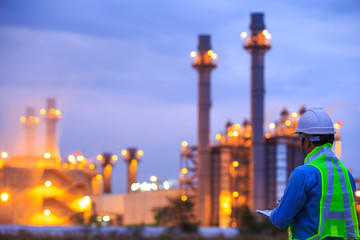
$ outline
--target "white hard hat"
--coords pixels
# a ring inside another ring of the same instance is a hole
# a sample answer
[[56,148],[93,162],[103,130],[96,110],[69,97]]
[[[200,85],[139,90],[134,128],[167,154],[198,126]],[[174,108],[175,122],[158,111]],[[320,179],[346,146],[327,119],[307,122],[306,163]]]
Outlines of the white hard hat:
[[335,130],[332,122],[328,114],[321,108],[313,108],[311,109],[310,109],[299,119],[297,127],[295,134],[303,133],[311,135],[316,135],[335,134]]

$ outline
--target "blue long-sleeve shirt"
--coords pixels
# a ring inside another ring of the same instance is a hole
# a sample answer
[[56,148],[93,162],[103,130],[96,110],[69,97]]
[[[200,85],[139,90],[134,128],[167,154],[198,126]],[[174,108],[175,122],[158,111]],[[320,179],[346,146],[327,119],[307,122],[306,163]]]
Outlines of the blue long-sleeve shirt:
[[[270,216],[271,223],[280,228],[286,228],[292,225],[292,232],[295,239],[307,239],[317,234],[319,223],[320,202],[322,189],[321,173],[317,168],[311,165],[302,165],[304,166],[297,167],[291,174],[283,196],[280,201],[279,206],[273,210]],[[356,190],[356,185],[353,176],[349,173],[350,181],[354,194]]]

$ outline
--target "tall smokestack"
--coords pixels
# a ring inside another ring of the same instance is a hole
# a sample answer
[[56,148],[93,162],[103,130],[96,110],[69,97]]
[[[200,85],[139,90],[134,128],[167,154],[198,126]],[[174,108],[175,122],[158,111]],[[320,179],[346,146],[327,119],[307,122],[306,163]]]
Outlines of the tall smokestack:
[[128,193],[131,192],[131,188],[132,184],[137,182],[137,167],[138,163],[143,155],[143,151],[142,150],[138,150],[135,148],[128,148],[128,150],[122,150],[121,154],[123,155],[124,161],[128,164],[127,173],[127,191]]
[[250,167],[251,185],[250,189],[252,190],[251,198],[253,205],[253,209],[263,209],[265,206],[265,169],[264,146],[264,132],[263,128],[264,120],[264,55],[271,47],[271,36],[265,27],[262,13],[251,13],[250,35],[246,42],[244,48],[250,52],[251,56],[251,114],[252,136],[251,162]]
[[35,131],[39,122],[39,118],[35,116],[35,111],[33,107],[27,107],[26,111],[26,115],[25,117],[21,117],[20,120],[23,124],[25,130],[26,150],[26,155],[30,156],[35,154]]
[[210,35],[199,35],[198,53],[194,52],[191,53],[192,57],[196,57],[191,65],[198,71],[198,140],[197,148],[198,152],[197,168],[198,188],[196,203],[197,204],[198,216],[200,222],[202,226],[206,226],[210,225],[211,200],[210,189],[210,116],[209,118],[211,104],[210,93],[210,73],[216,66],[215,60],[218,56],[211,50],[210,39]]
[[102,164],[104,181],[103,192],[106,193],[111,193],[112,191],[111,182],[111,178],[112,168],[113,164],[111,160],[112,156],[110,153],[104,153],[103,156],[103,160]]
[[40,113],[44,115],[45,116],[46,126],[46,147],[45,151],[51,154],[51,156],[56,156],[57,154],[56,133],[56,123],[62,116],[60,110],[56,109],[55,103],[55,99],[47,99],[47,107],[45,111],[45,109],[41,109]]

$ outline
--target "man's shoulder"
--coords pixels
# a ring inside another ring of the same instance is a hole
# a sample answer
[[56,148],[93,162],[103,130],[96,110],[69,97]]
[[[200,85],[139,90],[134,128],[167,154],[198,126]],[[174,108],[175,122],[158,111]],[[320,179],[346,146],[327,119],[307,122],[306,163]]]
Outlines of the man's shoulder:
[[312,165],[302,165],[298,167],[293,170],[293,173],[301,174],[305,176],[309,175],[310,174],[316,174],[321,172],[314,166]]

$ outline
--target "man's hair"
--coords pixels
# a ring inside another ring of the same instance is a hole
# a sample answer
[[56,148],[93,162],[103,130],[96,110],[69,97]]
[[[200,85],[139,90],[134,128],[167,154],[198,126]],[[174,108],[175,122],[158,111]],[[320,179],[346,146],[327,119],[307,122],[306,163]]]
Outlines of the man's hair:
[[321,146],[327,143],[329,143],[333,144],[334,138],[334,134],[329,134],[325,135],[316,135],[319,136],[320,140],[321,141],[316,141],[312,142],[316,147]]

